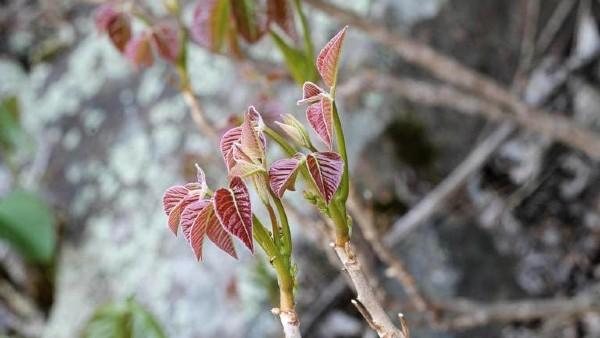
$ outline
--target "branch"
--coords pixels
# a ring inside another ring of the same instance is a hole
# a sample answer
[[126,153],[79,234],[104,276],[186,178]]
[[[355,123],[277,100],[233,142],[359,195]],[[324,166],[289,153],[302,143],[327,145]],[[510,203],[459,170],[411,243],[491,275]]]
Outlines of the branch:
[[455,329],[462,330],[492,323],[504,323],[520,321],[529,321],[542,318],[549,318],[563,316],[573,317],[592,312],[600,312],[600,301],[598,297],[598,293],[594,291],[588,291],[571,298],[562,297],[562,298],[535,300],[527,300],[511,302],[505,302],[488,305],[466,300],[454,300],[450,303],[440,306],[445,310],[453,314],[452,317],[444,321],[441,326],[447,329]]
[[285,338],[301,338],[301,334],[299,326],[299,320],[297,314],[295,310],[283,311],[277,308],[272,309],[272,314],[279,316],[283,329]]
[[380,338],[410,338],[405,335],[406,329],[399,329],[394,325],[381,305],[369,284],[366,277],[362,271],[359,263],[351,245],[348,242],[343,248],[332,243],[334,249],[354,285],[358,297],[352,302],[374,331],[376,331]]

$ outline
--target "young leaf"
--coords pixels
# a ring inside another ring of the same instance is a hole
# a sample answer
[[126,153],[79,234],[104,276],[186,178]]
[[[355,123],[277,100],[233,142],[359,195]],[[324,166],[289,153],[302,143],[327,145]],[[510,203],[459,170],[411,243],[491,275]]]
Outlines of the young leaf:
[[344,163],[340,155],[334,152],[316,152],[307,155],[306,160],[309,172],[317,187],[321,195],[328,205],[338,188],[341,181],[344,168]]
[[237,255],[230,235],[223,229],[215,214],[212,200],[205,199],[191,203],[184,211],[181,216],[181,223],[182,231],[186,239],[192,248],[198,260],[202,261],[202,251],[204,238],[207,234],[209,239],[225,252],[237,259]]
[[197,259],[201,261],[202,259],[202,252],[203,240],[206,234],[207,228],[207,219],[200,217],[202,212],[207,206],[211,204],[211,200],[200,200],[189,204],[181,214],[181,223],[182,233],[192,248]]
[[297,105],[302,105],[307,103],[311,104],[319,101],[324,93],[323,89],[322,89],[312,82],[308,81],[303,84],[303,98],[297,101]]
[[169,62],[174,63],[177,61],[180,51],[181,46],[180,45],[178,27],[167,23],[162,23],[157,25],[152,28],[152,35],[153,41],[160,56]]
[[271,190],[281,199],[286,190],[295,191],[295,182],[299,167],[304,162],[304,157],[301,153],[297,153],[294,157],[287,159],[282,159],[274,162],[269,170],[269,179]]
[[229,0],[203,0],[199,1],[194,13],[191,30],[193,38],[199,43],[207,47],[216,52],[220,51],[227,35],[230,15],[230,4]]
[[254,252],[252,232],[253,234],[253,224],[250,198],[247,187],[240,177],[234,177],[230,182],[229,189],[223,188],[217,190],[214,194],[214,205],[217,216],[224,229],[234,236],[240,239],[245,246],[253,253]]
[[235,162],[234,166],[229,170],[229,176],[238,176],[244,178],[248,177],[260,172],[264,172],[265,170],[262,164],[258,163],[254,163],[250,157],[244,153],[241,149],[239,144],[234,144],[232,151],[232,155]]
[[275,123],[298,145],[305,148],[309,149],[313,148],[312,143],[306,130],[302,124],[291,114],[282,115],[282,122],[276,121]]
[[260,18],[255,4],[255,0],[232,0],[232,9],[237,31],[248,43],[255,43],[263,36],[266,30],[266,20]]
[[220,144],[220,150],[226,165],[229,171],[235,164],[235,161],[233,157],[232,149],[234,144],[240,142],[242,131],[242,127],[235,127],[230,129],[221,137]]
[[293,39],[297,39],[297,33],[295,28],[294,21],[293,11],[290,5],[290,0],[268,0],[267,5],[268,19],[278,25],[287,35]]
[[331,149],[334,135],[333,122],[333,108],[331,99],[325,96],[323,96],[319,102],[311,104],[307,109],[306,113],[309,124],[322,141]]
[[125,56],[135,67],[139,67],[150,66],[153,64],[153,58],[150,40],[151,35],[147,32],[145,32],[129,40],[125,49]]
[[126,46],[131,37],[131,26],[129,18],[121,12],[116,11],[111,3],[105,3],[96,10],[95,19],[96,26],[99,32],[103,33],[107,33],[112,43],[120,52],[124,52]]
[[342,30],[335,35],[323,48],[318,55],[316,65],[319,72],[324,82],[330,87],[334,87],[336,83],[339,63],[339,58],[345,35],[348,26],[345,26]]
[[168,221],[169,227],[176,236],[180,221],[181,215],[184,210],[189,204],[202,199],[208,189],[204,180],[204,174],[199,167],[198,177],[199,179],[197,183],[189,183],[183,186],[180,185],[171,187],[166,190],[163,196],[163,204],[164,210],[168,217]]
[[245,154],[249,156],[251,162],[259,164],[264,162],[265,154],[264,142],[261,138],[261,130],[262,119],[259,114],[253,106],[250,106],[247,113],[246,113],[244,121],[241,127],[242,128],[240,142],[241,148]]

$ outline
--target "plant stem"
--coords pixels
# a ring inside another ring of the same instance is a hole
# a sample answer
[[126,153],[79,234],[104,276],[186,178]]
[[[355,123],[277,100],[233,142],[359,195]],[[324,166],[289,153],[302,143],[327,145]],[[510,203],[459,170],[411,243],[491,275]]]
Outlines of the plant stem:
[[344,170],[341,185],[337,195],[337,196],[344,205],[348,198],[349,192],[349,167],[345,139],[341,122],[335,101],[333,103],[333,111],[334,127],[336,136],[337,146],[341,156],[344,162]]
[[282,202],[271,190],[270,192],[275,204],[278,211],[279,217],[281,223],[282,235],[283,243],[282,241],[281,251],[283,255],[289,257],[291,254],[293,245],[292,242],[291,232],[287,215],[284,207]]

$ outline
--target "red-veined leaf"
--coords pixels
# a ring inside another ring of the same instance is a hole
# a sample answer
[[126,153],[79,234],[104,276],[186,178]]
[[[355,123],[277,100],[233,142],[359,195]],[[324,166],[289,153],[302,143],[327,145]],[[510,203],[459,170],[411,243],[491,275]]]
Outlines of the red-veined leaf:
[[319,102],[311,104],[307,109],[306,113],[309,124],[322,141],[331,149],[332,145],[334,132],[333,127],[333,108],[331,100],[324,95]]
[[136,68],[138,67],[151,66],[153,63],[153,58],[151,45],[150,40],[151,35],[145,32],[129,40],[125,49],[125,56]]
[[176,236],[177,234],[177,230],[180,223],[181,214],[187,205],[203,198],[208,190],[203,170],[196,164],[197,172],[197,182],[188,183],[184,185],[180,185],[171,187],[166,190],[163,196],[163,204],[164,210],[168,218],[169,227]]
[[257,9],[255,0],[232,0],[232,9],[237,31],[248,43],[255,43],[263,36],[266,31],[266,21],[264,17]]
[[240,239],[245,246],[253,253],[253,225],[250,196],[247,187],[240,177],[233,177],[229,185],[229,189],[223,188],[217,190],[214,194],[214,205],[217,216],[224,229],[234,236]]
[[319,72],[323,80],[329,87],[333,87],[336,82],[337,74],[339,63],[339,58],[346,31],[349,26],[345,26],[342,30],[335,35],[323,48],[318,55],[316,65]]
[[324,93],[323,89],[322,89],[312,82],[308,81],[303,84],[303,98],[297,101],[298,106],[306,103],[311,104],[319,101]]
[[240,142],[242,131],[242,127],[234,127],[225,132],[222,137],[220,143],[220,150],[226,165],[229,171],[235,164],[235,161],[233,157],[232,149],[234,144]]
[[167,23],[162,23],[157,25],[152,28],[152,37],[155,44],[158,52],[161,57],[170,62],[175,63],[179,55],[181,46],[180,47],[180,43],[178,27],[174,25]]
[[286,190],[295,191],[295,182],[298,170],[304,159],[304,157],[301,153],[297,153],[294,157],[287,159],[282,159],[274,162],[269,169],[269,179],[271,190],[281,199]]
[[124,52],[126,46],[131,37],[131,26],[129,18],[121,12],[116,11],[110,3],[106,3],[98,8],[95,14],[95,20],[98,31],[107,33],[112,43],[119,51]]
[[237,255],[231,237],[222,227],[215,213],[212,200],[205,199],[198,201],[192,203],[186,207],[181,216],[181,225],[183,234],[192,248],[198,260],[202,261],[202,252],[204,237],[207,235],[211,241],[217,245],[221,249],[233,257],[237,259]]
[[180,225],[184,236],[192,248],[197,259],[202,261],[202,252],[203,242],[207,229],[207,219],[204,217],[200,217],[204,209],[211,204],[211,200],[198,200],[188,205],[181,214],[181,220]]
[[285,33],[293,39],[297,39],[297,34],[294,23],[293,9],[291,8],[289,0],[268,0],[267,7],[268,5],[268,14],[269,20],[273,22],[279,26]]
[[193,38],[199,43],[209,48],[214,51],[220,51],[227,34],[230,16],[230,5],[229,0],[200,0],[197,5],[194,14],[191,30]]
[[329,204],[338,188],[341,181],[344,168],[344,162],[340,155],[334,152],[316,152],[307,155],[306,162],[311,176],[324,200]]

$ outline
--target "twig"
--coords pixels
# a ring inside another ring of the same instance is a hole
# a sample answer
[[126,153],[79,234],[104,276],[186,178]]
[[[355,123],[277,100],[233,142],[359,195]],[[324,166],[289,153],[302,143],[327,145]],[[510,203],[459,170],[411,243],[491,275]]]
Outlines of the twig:
[[360,264],[349,242],[343,248],[332,243],[334,249],[350,278],[353,282],[357,296],[356,300],[353,303],[361,313],[370,326],[376,331],[380,338],[407,338],[402,331],[393,324],[374,293],[361,269]]
[[[306,2],[347,24],[362,30],[374,39],[392,48],[407,61],[423,68],[441,79],[477,95],[471,97],[467,94],[458,94],[456,90],[444,87],[437,93],[447,95],[443,99],[428,97],[429,101],[439,104],[443,101],[448,101],[448,96],[463,98],[472,105],[485,107],[491,104],[497,106],[492,109],[487,109],[483,111],[494,111],[487,114],[487,117],[511,119],[515,121],[520,125],[581,150],[591,157],[596,159],[600,158],[600,138],[596,133],[575,124],[561,113],[548,113],[539,109],[531,108],[494,80],[473,70],[425,45],[410,39],[400,34],[391,33],[381,25],[373,23],[351,12],[320,0],[306,0]],[[414,89],[412,96],[420,96]],[[468,111],[473,112],[472,106]]]
[[440,306],[446,310],[453,313],[453,317],[444,321],[443,326],[448,329],[458,329],[462,330],[491,323],[503,323],[521,321],[528,321],[543,318],[549,318],[561,316],[567,316],[572,317],[591,312],[600,312],[600,301],[597,292],[584,292],[572,298],[561,298],[537,300],[528,300],[499,303],[489,305],[465,300],[453,300],[449,303]]
[[185,101],[185,102],[190,110],[190,113],[199,130],[206,136],[212,139],[218,139],[216,128],[210,123],[201,107],[199,102],[193,91],[189,85],[185,85],[181,88],[181,92]]
[[285,338],[301,338],[301,334],[299,326],[299,320],[296,311],[282,311],[277,308],[270,310],[274,315],[279,316],[283,329]]
[[538,53],[543,54],[548,48],[554,39],[556,35],[565,22],[567,18],[574,6],[577,2],[577,0],[561,0],[557,5],[555,10],[550,18],[544,27],[541,31],[540,35],[536,43],[536,48]]

